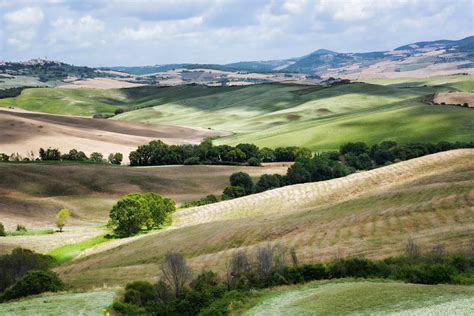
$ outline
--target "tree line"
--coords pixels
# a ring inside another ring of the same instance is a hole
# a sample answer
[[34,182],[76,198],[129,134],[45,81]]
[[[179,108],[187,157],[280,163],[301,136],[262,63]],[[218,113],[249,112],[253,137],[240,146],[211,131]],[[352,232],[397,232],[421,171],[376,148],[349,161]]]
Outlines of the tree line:
[[312,154],[306,154],[295,158],[295,162],[288,169],[286,175],[274,174],[263,174],[255,184],[252,179],[247,173],[241,172],[233,173],[229,179],[230,185],[225,188],[220,198],[213,195],[209,195],[196,201],[189,201],[183,204],[183,208],[214,203],[220,200],[227,200],[289,185],[328,180],[345,176],[360,170],[369,170],[394,163],[435,153],[460,148],[474,148],[474,142],[458,142],[454,143],[440,142],[436,144],[428,143],[416,143],[398,144],[393,141],[385,141],[371,146],[363,142],[347,143],[341,146],[339,151],[334,151]]
[[233,165],[245,164],[253,166],[258,166],[262,162],[280,162],[293,161],[298,158],[311,157],[312,153],[309,149],[298,147],[280,147],[273,149],[265,147],[259,148],[253,144],[239,144],[235,147],[226,145],[213,146],[211,139],[206,139],[198,145],[168,145],[159,140],[152,141],[146,145],[139,146],[137,150],[131,152],[129,156],[130,164],[134,166],[166,165],[179,164],[191,165],[196,164],[235,164]]
[[74,161],[81,162],[104,163],[109,163],[119,165],[122,163],[123,158],[123,154],[118,152],[116,153],[110,153],[106,160],[103,154],[98,152],[92,152],[89,157],[82,151],[76,149],[72,149],[68,152],[63,154],[56,148],[52,148],[50,147],[46,149],[40,148],[38,157],[32,150],[24,156],[19,155],[18,153],[14,153],[10,155],[4,153],[0,153],[0,161],[6,162],[11,161]]
[[419,246],[412,240],[407,240],[404,255],[379,260],[373,260],[363,257],[337,258],[327,263],[301,263],[294,248],[289,249],[281,244],[261,246],[252,251],[236,251],[226,263],[223,276],[211,271],[203,271],[194,277],[191,269],[182,255],[171,252],[166,255],[161,265],[161,273],[158,282],[154,284],[144,281],[137,281],[126,284],[124,295],[112,305],[114,309],[124,315],[222,315],[233,314],[233,308],[243,304],[257,292],[253,290],[285,285],[300,284],[316,280],[335,279],[351,277],[364,278],[381,278],[421,284],[437,284],[441,283],[464,284],[470,281],[470,276],[474,269],[474,244],[468,248],[455,253],[448,254],[442,245],[436,245],[428,252],[422,253]]

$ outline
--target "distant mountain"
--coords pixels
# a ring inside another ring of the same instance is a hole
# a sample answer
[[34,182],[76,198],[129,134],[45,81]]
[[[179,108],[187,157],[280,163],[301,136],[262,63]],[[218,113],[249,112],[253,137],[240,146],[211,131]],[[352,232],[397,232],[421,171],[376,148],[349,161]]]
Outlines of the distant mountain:
[[460,40],[443,40],[419,42],[398,47],[391,51],[380,51],[361,53],[342,53],[324,49],[319,49],[309,54],[300,57],[278,60],[244,61],[221,65],[213,64],[177,64],[134,67],[110,67],[110,69],[137,75],[144,75],[178,68],[191,69],[209,69],[229,71],[267,72],[302,73],[312,75],[356,76],[359,72],[382,73],[414,71],[434,71],[432,68],[440,64],[446,64],[447,71],[452,71],[474,68],[474,35]]

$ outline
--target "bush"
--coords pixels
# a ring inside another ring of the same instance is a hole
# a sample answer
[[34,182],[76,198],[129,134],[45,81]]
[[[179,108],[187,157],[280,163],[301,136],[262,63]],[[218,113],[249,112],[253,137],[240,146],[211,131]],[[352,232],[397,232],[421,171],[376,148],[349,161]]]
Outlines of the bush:
[[51,257],[35,253],[29,250],[19,248],[15,248],[10,254],[0,255],[0,292],[15,283],[16,280],[21,277],[27,272],[31,270],[46,270],[51,265],[53,261]]
[[59,150],[55,148],[49,148],[45,150],[42,148],[40,148],[39,153],[41,160],[46,161],[52,160],[56,160],[57,161],[61,159],[61,154]]
[[110,153],[108,157],[108,159],[109,163],[119,165],[122,163],[123,157],[123,155],[124,154],[116,152],[118,153]]
[[3,223],[0,222],[0,237],[2,237],[6,236],[6,233]]
[[1,294],[0,298],[0,302],[2,302],[27,296],[39,294],[45,292],[54,292],[59,291],[64,289],[64,285],[57,274],[53,272],[37,270],[38,271],[31,271],[27,272],[24,276],[18,279],[12,286],[8,288]]
[[328,265],[328,275],[332,278],[357,277],[372,277],[380,275],[380,270],[378,266],[372,261],[366,258],[357,258],[340,259],[335,261]]
[[19,232],[26,232],[27,230],[25,226],[18,224],[16,227],[16,231]]
[[405,280],[411,283],[429,284],[450,283],[452,280],[455,273],[453,268],[446,264],[421,264],[423,265],[413,266],[415,267],[407,266],[403,269],[403,273],[405,277]]
[[94,152],[90,154],[90,161],[96,163],[104,163],[105,161],[102,154],[97,152]]
[[154,287],[151,283],[144,281],[133,281],[135,282],[128,283],[125,288],[124,302],[140,306],[145,307],[147,303],[156,299],[157,295]]
[[112,306],[112,308],[116,311],[117,311],[122,315],[128,315],[132,316],[137,315],[145,315],[146,313],[145,309],[136,305],[120,302],[114,302]]
[[241,172],[236,172],[231,175],[229,181],[230,179],[231,186],[240,187],[244,188],[245,194],[251,194],[253,189],[253,182],[251,178],[247,173]]
[[260,160],[257,158],[253,157],[247,160],[247,164],[250,166],[261,166]]
[[243,188],[239,186],[229,186],[224,189],[222,197],[222,200],[228,200],[244,196],[246,195],[244,188]]

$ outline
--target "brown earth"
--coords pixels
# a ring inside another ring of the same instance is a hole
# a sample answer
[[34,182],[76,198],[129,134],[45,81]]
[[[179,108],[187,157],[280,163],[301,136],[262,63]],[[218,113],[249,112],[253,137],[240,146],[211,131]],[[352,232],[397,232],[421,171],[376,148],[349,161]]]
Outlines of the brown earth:
[[0,152],[9,154],[14,153],[25,156],[32,151],[37,156],[40,148],[54,147],[65,153],[73,148],[84,151],[87,155],[93,152],[101,152],[106,158],[110,152],[121,152],[124,156],[124,163],[128,163],[128,154],[139,146],[147,143],[152,140],[159,139],[169,144],[199,143],[203,138],[207,137],[223,135],[223,133],[204,129],[173,126],[137,123],[122,121],[65,116],[4,109],[0,109]]
[[467,103],[469,108],[473,108],[474,106],[474,93],[464,92],[444,92],[442,93],[436,93],[433,98],[432,102],[440,105],[444,103],[444,104],[449,105],[463,105]]

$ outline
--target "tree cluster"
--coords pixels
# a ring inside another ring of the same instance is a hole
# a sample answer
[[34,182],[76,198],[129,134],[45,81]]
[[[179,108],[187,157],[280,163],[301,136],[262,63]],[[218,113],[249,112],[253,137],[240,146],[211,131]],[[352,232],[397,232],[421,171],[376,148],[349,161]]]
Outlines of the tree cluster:
[[108,159],[104,158],[103,154],[96,152],[91,153],[89,157],[82,151],[78,151],[77,149],[72,149],[67,153],[62,154],[57,148],[40,148],[38,158],[32,151],[26,155],[28,156],[23,157],[17,153],[9,155],[0,152],[0,161],[46,161],[74,161],[81,162],[104,163],[109,163],[113,164],[120,165],[123,159],[123,154],[119,153],[113,153],[109,154]]
[[296,147],[280,147],[273,150],[266,147],[261,149],[252,144],[240,144],[234,147],[226,145],[213,146],[212,141],[207,139],[197,145],[168,145],[159,140],[153,141],[146,145],[139,146],[137,150],[130,153],[129,157],[131,166],[167,165],[178,164],[184,164],[188,165],[197,164],[245,164],[253,166],[258,166],[262,162],[274,162],[293,161],[298,158],[307,157],[311,157],[312,153],[309,149]]
[[131,193],[121,198],[112,208],[109,215],[110,219],[109,224],[117,235],[123,237],[134,235],[138,233],[143,229],[149,230],[167,224],[171,219],[171,214],[176,210],[175,201],[169,198],[165,198],[155,193],[149,192],[147,193]]
[[[408,251],[403,256],[391,257],[381,260],[372,260],[362,257],[339,258],[327,263],[299,263],[295,248],[289,249],[280,243],[273,246],[262,246],[251,252],[236,251],[226,263],[223,278],[211,271],[204,271],[192,278],[191,270],[182,256],[176,253],[167,254],[162,264],[162,272],[160,280],[155,284],[143,281],[137,281],[129,283],[121,300],[114,303],[113,309],[125,315],[147,314],[152,315],[224,315],[233,314],[232,307],[244,303],[253,294],[251,290],[283,285],[299,284],[315,280],[347,278],[347,277],[368,278],[383,278],[423,284],[453,283],[458,284],[469,280],[471,274],[474,270],[474,249],[468,249],[458,253],[448,254],[441,245],[437,245],[428,253]],[[419,247],[412,242],[407,242],[407,250]]]

